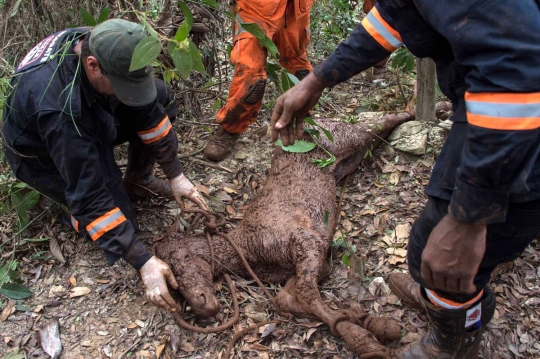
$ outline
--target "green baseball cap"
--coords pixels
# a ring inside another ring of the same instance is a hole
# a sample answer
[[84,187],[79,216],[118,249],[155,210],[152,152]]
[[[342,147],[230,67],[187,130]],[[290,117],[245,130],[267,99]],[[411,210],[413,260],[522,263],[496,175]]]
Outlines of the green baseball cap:
[[101,65],[106,71],[109,80],[117,98],[126,105],[133,106],[142,106],[150,103],[155,100],[157,93],[153,78],[153,70],[150,65],[132,72],[129,71],[130,66],[135,48],[140,41],[149,35],[141,25],[121,19],[111,19],[100,24],[91,30],[89,42],[89,46],[92,53],[98,60]]

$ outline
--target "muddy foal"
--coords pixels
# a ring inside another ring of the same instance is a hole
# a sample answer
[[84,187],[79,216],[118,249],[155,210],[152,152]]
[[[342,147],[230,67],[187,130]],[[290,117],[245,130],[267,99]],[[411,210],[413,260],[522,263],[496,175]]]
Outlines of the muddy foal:
[[[318,120],[319,124],[328,129],[334,136],[334,143],[321,136],[321,144],[337,158],[335,164],[321,170],[311,162],[311,158],[327,158],[327,154],[319,148],[307,154],[291,154],[275,148],[268,180],[249,206],[241,223],[228,234],[240,248],[255,273],[264,281],[275,283],[286,283],[285,287],[273,300],[278,311],[304,317],[317,318],[328,324],[335,335],[340,335],[353,350],[360,354],[364,353],[383,352],[384,348],[373,336],[370,331],[380,340],[394,340],[399,338],[401,331],[399,325],[391,319],[371,317],[354,308],[342,311],[334,311],[324,303],[318,289],[318,283],[330,272],[326,261],[336,224],[336,182],[348,174],[354,172],[364,155],[364,150],[389,134],[394,127],[413,118],[411,113],[389,114],[381,118],[371,118],[355,124],[338,122],[331,120]],[[211,260],[210,251],[204,234],[187,236],[171,229],[163,240],[155,244],[156,254],[171,266],[179,284],[179,289],[197,315],[205,317],[216,315],[219,310],[219,305],[213,289],[213,281],[228,272],[248,276],[240,257],[225,239],[217,235],[211,236],[214,255],[214,271],[206,260]]]

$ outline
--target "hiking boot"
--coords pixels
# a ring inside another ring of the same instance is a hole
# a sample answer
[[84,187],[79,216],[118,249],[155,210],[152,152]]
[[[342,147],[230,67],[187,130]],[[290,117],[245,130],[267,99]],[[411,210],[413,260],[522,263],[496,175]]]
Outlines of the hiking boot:
[[204,156],[208,159],[212,161],[217,162],[221,161],[227,157],[236,143],[240,135],[231,133],[221,127],[216,131],[214,132],[208,141],[205,147],[204,152]]
[[403,273],[397,273],[391,273],[388,279],[389,287],[392,293],[400,298],[401,302],[406,305],[410,308],[415,310],[422,311],[424,310],[420,296],[421,296],[421,288],[419,284],[413,280],[413,279],[410,275]]
[[160,195],[164,197],[173,197],[172,192],[168,180],[160,179],[156,178],[153,173],[156,160],[145,148],[143,144],[135,143],[130,142],[128,148],[128,163],[124,178],[124,183],[126,190],[129,195],[132,202],[151,195]]
[[492,318],[495,310],[495,297],[492,291],[486,286],[482,299],[470,308],[453,310],[438,307],[432,304],[421,294],[421,299],[428,317],[428,332],[421,339],[395,351],[392,358],[405,359],[474,359],[478,358],[482,334],[485,328]]
[[300,80],[304,79],[308,74],[309,76],[310,70],[306,69],[299,69],[301,70],[297,70],[294,75]]

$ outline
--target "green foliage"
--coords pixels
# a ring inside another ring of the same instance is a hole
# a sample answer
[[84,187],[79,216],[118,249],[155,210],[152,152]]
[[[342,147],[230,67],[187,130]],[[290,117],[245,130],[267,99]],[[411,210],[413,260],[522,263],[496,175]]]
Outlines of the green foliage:
[[328,139],[329,141],[334,142],[334,139],[332,134],[326,129],[318,124],[310,117],[306,117],[304,120],[304,122],[315,127],[319,128],[325,135]]
[[276,142],[276,144],[282,148],[285,152],[296,153],[306,153],[312,151],[316,146],[316,144],[314,143],[301,140],[296,140],[294,144],[290,146],[285,147],[282,142],[280,138]]
[[330,157],[322,159],[311,159],[311,162],[318,166],[320,168],[324,168],[331,165],[335,163],[336,159],[336,157],[332,154],[330,154]]
[[194,18],[192,13],[188,6],[183,2],[180,2],[179,0],[178,5],[184,16],[184,20],[187,24],[188,26],[188,30],[191,30],[192,27],[194,22]]
[[279,57],[279,52],[276,46],[271,39],[267,37],[262,29],[255,23],[249,23],[239,22],[239,25],[245,30],[256,37],[259,41],[260,45],[267,49],[271,55],[271,56],[275,57]]
[[405,47],[402,47],[396,51],[393,55],[392,64],[391,62],[391,67],[395,69],[405,70],[409,72],[413,71],[415,67],[415,59],[413,54]]
[[93,18],[93,17],[85,8],[81,7],[79,10],[80,15],[83,21],[86,26],[95,26],[100,23],[104,22],[108,17],[110,13],[110,10],[108,6],[107,6],[102,9],[102,10],[99,15],[97,20]]
[[296,76],[292,74],[287,70],[283,68],[281,72],[281,87],[283,92],[285,92],[294,86],[299,82],[299,80]]
[[356,252],[356,246],[354,245],[349,244],[343,237],[344,236],[339,236],[338,238],[333,241],[331,246],[333,249],[340,250],[344,250],[345,252],[342,256],[341,260],[343,264],[347,266],[348,268],[350,265],[350,256]]
[[161,44],[159,40],[152,36],[148,36],[140,41],[135,48],[130,66],[129,71],[134,71],[145,67],[146,66],[151,64],[159,55],[161,51]]
[[11,299],[18,299],[18,300],[27,298],[31,296],[32,294],[30,290],[26,287],[20,284],[12,283],[8,283],[0,287],[0,294],[1,294]]
[[320,55],[326,56],[334,50],[338,43],[346,39],[358,23],[357,14],[355,9],[351,9],[349,0],[320,0],[315,1],[311,13],[311,33],[318,35],[312,37],[312,44]]

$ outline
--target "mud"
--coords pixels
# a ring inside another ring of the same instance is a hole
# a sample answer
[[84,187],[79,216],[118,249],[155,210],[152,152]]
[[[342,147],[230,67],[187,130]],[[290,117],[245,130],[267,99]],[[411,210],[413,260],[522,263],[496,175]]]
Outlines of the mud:
[[[248,208],[242,223],[228,234],[240,248],[254,271],[263,281],[286,284],[285,288],[277,295],[274,301],[278,311],[305,317],[316,317],[329,325],[358,353],[384,352],[385,348],[376,340],[395,340],[400,338],[401,329],[397,323],[387,318],[373,318],[356,310],[356,316],[361,318],[355,322],[353,314],[330,309],[322,300],[318,288],[319,282],[330,272],[326,260],[336,223],[336,182],[348,174],[354,172],[363,157],[366,148],[370,149],[390,133],[394,127],[415,117],[412,113],[389,114],[381,118],[372,117],[356,124],[344,123],[329,119],[318,120],[319,124],[329,130],[334,135],[334,143],[321,136],[320,143],[337,158],[335,164],[321,170],[311,162],[312,158],[328,158],[327,154],[320,148],[306,154],[291,154],[275,148],[268,180]],[[208,262],[211,257],[206,237],[202,234],[187,236],[172,228],[164,239],[155,245],[156,255],[170,264],[180,286],[179,290],[197,314],[203,317],[215,315],[219,310],[212,283],[228,271],[244,277],[249,277],[238,255],[229,243],[220,236],[211,236],[214,255],[214,272]],[[342,320],[343,315],[350,316],[349,320]],[[375,334],[377,338],[365,330],[362,326]]]

